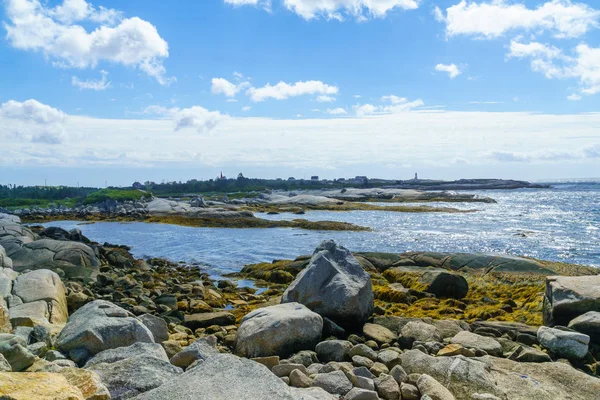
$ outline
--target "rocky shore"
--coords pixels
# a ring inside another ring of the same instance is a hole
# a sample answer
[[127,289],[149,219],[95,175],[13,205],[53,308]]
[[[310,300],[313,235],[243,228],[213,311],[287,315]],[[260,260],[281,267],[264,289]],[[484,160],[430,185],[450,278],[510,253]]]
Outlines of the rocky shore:
[[[0,214],[0,398],[5,399],[332,399],[441,400],[460,399],[596,399],[600,390],[597,359],[600,355],[600,277],[593,268],[496,255],[448,253],[353,253],[331,241],[324,241],[311,256],[247,266],[228,280],[214,281],[198,267],[157,259],[135,260],[124,246],[92,243],[78,231],[24,226],[18,216]],[[252,278],[260,289],[237,286],[237,278]]]
[[278,227],[293,227],[302,229],[325,230],[368,230],[368,228],[336,221],[310,221],[303,219],[273,221],[257,217],[254,213],[292,213],[301,215],[310,210],[333,211],[349,211],[358,210],[421,213],[421,212],[452,213],[473,212],[477,210],[461,210],[456,208],[424,205],[397,205],[383,206],[367,202],[396,202],[400,203],[415,202],[477,202],[494,203],[492,198],[452,192],[427,192],[399,189],[350,189],[339,190],[291,192],[270,192],[255,194],[253,196],[229,199],[226,195],[217,200],[207,200],[198,196],[192,196],[189,200],[156,198],[147,195],[139,200],[119,201],[108,199],[96,204],[79,204],[72,207],[62,206],[17,208],[9,210],[0,208],[0,212],[17,215],[25,222],[41,222],[57,220],[112,221],[137,221],[175,224],[199,227],[263,228]]

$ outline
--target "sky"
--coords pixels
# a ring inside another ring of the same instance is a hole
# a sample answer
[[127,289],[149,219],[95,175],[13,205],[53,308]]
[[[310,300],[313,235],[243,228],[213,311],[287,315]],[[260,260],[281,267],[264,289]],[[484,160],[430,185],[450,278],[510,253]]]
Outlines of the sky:
[[445,179],[472,178],[507,178],[533,180],[599,177],[600,165],[600,4],[594,1],[540,0],[215,0],[172,2],[148,0],[109,1],[104,0],[0,0],[0,184],[120,186],[137,181],[181,181],[212,178],[218,175],[260,177],[333,178],[359,176],[409,180],[417,171],[420,178]]

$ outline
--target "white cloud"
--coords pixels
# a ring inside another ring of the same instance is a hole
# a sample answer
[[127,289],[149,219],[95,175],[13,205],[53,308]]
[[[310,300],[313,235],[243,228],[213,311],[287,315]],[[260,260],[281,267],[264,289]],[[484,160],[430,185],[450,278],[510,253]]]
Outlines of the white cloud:
[[573,56],[565,55],[561,50],[549,45],[545,45],[537,42],[532,42],[528,44],[524,44],[514,39],[511,43],[508,58],[529,58],[532,70],[538,72],[542,73],[549,79],[565,79],[574,78],[579,80],[581,94],[592,95],[600,92],[600,48],[593,48],[584,43],[580,44],[575,47]]
[[353,95],[353,97],[357,99],[362,97],[360,96],[362,95]]
[[574,93],[568,96],[567,97],[568,100],[573,101],[578,101],[582,99],[583,98],[579,95]]
[[526,5],[500,0],[485,2],[478,2],[463,0],[459,3],[446,9],[446,15],[436,6],[435,15],[438,20],[445,23],[447,36],[466,35],[471,35],[482,38],[493,38],[501,36],[507,32],[519,30],[540,32],[545,31],[552,32],[557,38],[569,38],[582,36],[591,29],[599,26],[598,20],[600,16],[600,12],[585,4],[566,0],[552,0],[540,5],[534,9],[529,9]]
[[78,87],[79,89],[83,89],[99,91],[105,90],[110,87],[111,83],[107,79],[108,72],[104,70],[100,70],[102,77],[100,80],[81,80],[75,76],[72,77],[72,85]]
[[270,98],[278,100],[283,100],[292,97],[307,95],[321,94],[324,95],[334,95],[338,93],[338,88],[335,86],[331,86],[319,81],[301,81],[291,84],[282,81],[273,86],[268,84],[260,88],[251,88],[246,92],[254,102],[260,102]]
[[505,102],[499,101],[470,101],[469,104],[489,104],[487,105],[496,104],[502,104]]
[[[25,139],[34,142],[49,144],[57,144],[63,142],[65,135],[65,124],[68,116],[62,111],[44,104],[32,99],[21,102],[11,100],[0,105],[0,124],[2,128],[0,131],[0,138],[4,135],[12,135],[16,137],[20,140]],[[7,139],[5,136],[3,141]]]
[[247,112],[251,110],[251,107],[249,106],[243,106],[242,109],[243,112]]
[[386,96],[382,96],[380,100],[383,102],[389,102],[394,105],[402,103],[404,103],[408,100],[407,99],[403,97],[399,97],[395,95],[388,95]]
[[228,4],[236,6],[249,5],[257,5],[259,2],[259,0],[224,0],[225,3]]
[[438,64],[435,66],[435,70],[439,72],[443,72],[448,73],[450,79],[453,79],[458,76],[462,73],[457,65],[453,64]]
[[318,102],[332,102],[336,101],[336,98],[331,96],[323,95],[319,95],[315,100]]
[[[273,174],[298,175],[314,173],[323,174],[325,169],[361,171],[367,175],[389,177],[410,176],[416,169],[420,175],[450,178],[457,176],[482,177],[489,175],[527,179],[550,177],[583,177],[600,167],[600,148],[597,143],[600,114],[545,114],[541,113],[426,111],[414,111],[402,113],[361,117],[294,118],[280,119],[247,117],[223,118],[213,129],[214,134],[197,134],[194,128],[174,130],[173,117],[162,119],[109,119],[69,116],[63,124],[69,139],[77,134],[77,140],[65,140],[58,151],[47,144],[30,142],[5,132],[10,120],[0,117],[2,152],[0,166],[60,166],[80,170],[83,166],[151,167],[162,173],[163,168],[187,170],[191,167],[208,170],[218,170],[224,165],[240,167],[242,171],[255,170],[258,177]],[[490,156],[490,148],[497,152],[514,153],[512,158],[523,158],[524,162],[504,162]],[[390,169],[385,165],[398,163],[398,154],[402,154],[401,166]],[[32,126],[21,131],[30,135],[40,128]],[[461,164],[461,160],[470,160],[468,165]]]
[[[159,34],[152,24],[137,17],[122,19],[121,12],[102,8],[95,8],[83,0],[65,0],[60,6],[48,8],[38,0],[6,0],[6,15],[9,21],[4,24],[7,33],[6,37],[11,46],[18,49],[40,52],[53,61],[53,65],[65,68],[94,68],[100,62],[109,62],[137,68],[154,78],[162,85],[168,85],[176,79],[166,77],[166,71],[162,63],[168,56],[168,44]],[[89,33],[82,23],[99,25]]]
[[347,114],[347,111],[343,108],[336,108],[334,109],[327,109],[326,112],[327,113],[331,115],[343,115]]
[[284,5],[290,10],[308,20],[322,16],[328,19],[343,20],[346,15],[351,16],[360,20],[364,20],[369,17],[379,18],[383,18],[391,11],[395,9],[404,10],[410,10],[417,9],[421,0],[284,0]]
[[237,84],[231,82],[223,78],[212,78],[212,86],[211,90],[213,94],[223,94],[227,97],[234,97],[238,93],[245,88],[249,86],[249,82],[244,82]]
[[370,104],[355,105],[353,108],[357,116],[362,117],[362,116],[382,114],[391,114],[402,113],[424,105],[424,102],[420,99],[409,102],[406,98],[393,95],[387,95],[380,98],[381,102],[390,103],[385,105],[377,106]]
[[213,130],[221,122],[229,118],[227,115],[224,115],[217,111],[210,111],[200,106],[194,106],[182,109],[176,107],[172,108],[163,107],[163,106],[152,105],[147,107],[143,110],[143,114],[156,115],[165,119],[173,121],[175,132],[185,129],[191,129],[195,130],[199,133],[207,133]]

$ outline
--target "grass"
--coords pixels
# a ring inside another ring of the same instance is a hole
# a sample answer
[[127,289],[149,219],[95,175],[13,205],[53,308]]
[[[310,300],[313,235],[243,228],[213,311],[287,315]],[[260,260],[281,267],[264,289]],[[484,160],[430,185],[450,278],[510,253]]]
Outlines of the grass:
[[83,204],[87,205],[100,203],[106,200],[125,201],[136,201],[141,199],[147,196],[149,194],[147,192],[139,190],[125,189],[102,189],[97,191],[90,194],[83,199]]

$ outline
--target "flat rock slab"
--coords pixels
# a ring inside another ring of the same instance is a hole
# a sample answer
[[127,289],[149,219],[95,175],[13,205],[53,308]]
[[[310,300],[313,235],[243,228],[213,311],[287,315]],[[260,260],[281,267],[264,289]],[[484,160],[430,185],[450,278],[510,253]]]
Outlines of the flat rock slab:
[[73,385],[62,375],[57,373],[41,372],[24,372],[14,373],[0,372],[0,398],[7,400],[86,400],[82,392],[78,387]]
[[235,316],[228,312],[223,311],[219,312],[201,313],[195,314],[185,315],[184,325],[189,328],[193,330],[200,328],[205,328],[214,325],[226,326],[235,324]]

